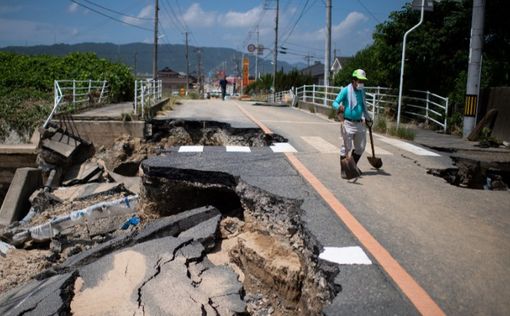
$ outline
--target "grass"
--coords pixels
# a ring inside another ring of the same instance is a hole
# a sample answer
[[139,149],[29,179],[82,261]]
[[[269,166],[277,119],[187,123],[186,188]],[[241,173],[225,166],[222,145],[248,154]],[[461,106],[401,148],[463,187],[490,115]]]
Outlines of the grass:
[[383,115],[379,115],[374,121],[373,130],[380,133],[386,134],[397,137],[403,139],[410,140],[414,140],[416,135],[415,131],[411,128],[402,124],[398,129],[395,123]]

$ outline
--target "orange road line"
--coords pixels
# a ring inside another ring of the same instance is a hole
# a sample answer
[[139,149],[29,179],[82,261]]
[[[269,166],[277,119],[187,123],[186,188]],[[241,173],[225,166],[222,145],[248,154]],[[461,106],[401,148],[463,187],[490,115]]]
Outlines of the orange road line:
[[[428,294],[414,279],[391,255],[356,219],[338,199],[321,183],[319,179],[308,170],[294,154],[290,153],[285,153],[286,157],[293,166],[310,184],[348,228],[368,252],[376,259],[379,264],[393,280],[421,314],[427,316],[439,316],[445,314],[435,302]],[[271,130],[261,122],[239,106],[237,105],[240,110],[263,130],[267,134],[272,134]]]
[[355,236],[368,252],[372,255],[415,306],[422,315],[446,315],[428,294],[413,278],[391,255],[356,219],[338,199],[298,160],[294,154],[290,153],[285,153],[286,157],[294,167],[310,184],[333,210]]
[[236,104],[236,105],[245,115],[262,129],[265,134],[273,134],[273,132],[264,124],[249,113],[240,106],[241,105]]

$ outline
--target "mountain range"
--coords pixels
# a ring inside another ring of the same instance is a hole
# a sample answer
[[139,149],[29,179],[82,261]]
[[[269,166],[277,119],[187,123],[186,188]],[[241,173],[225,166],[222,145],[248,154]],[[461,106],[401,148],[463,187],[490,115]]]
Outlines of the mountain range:
[[[116,44],[110,43],[80,43],[78,44],[63,44],[28,46],[12,46],[0,48],[0,51],[7,51],[21,54],[34,55],[49,55],[62,56],[74,52],[94,52],[98,57],[125,64],[132,68],[134,72],[140,75],[152,73],[153,44],[143,43]],[[234,75],[240,74],[242,70],[242,56],[248,57],[250,62],[250,76],[255,74],[255,55],[241,52],[230,48],[206,47],[200,47],[188,46],[190,74],[198,74],[199,55],[201,55],[201,69],[205,76],[214,76],[216,72],[226,69],[226,73]],[[186,46],[182,44],[159,44],[158,49],[158,70],[167,67],[179,72],[186,72]],[[262,74],[272,72],[272,61],[259,56],[258,72]],[[278,70],[289,71],[293,69],[301,69],[306,67],[305,63],[290,64],[284,61],[278,61]]]

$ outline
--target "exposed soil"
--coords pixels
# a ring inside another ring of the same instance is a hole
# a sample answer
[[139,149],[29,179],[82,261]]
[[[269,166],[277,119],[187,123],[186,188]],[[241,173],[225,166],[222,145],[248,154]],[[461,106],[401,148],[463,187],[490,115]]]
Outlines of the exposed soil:
[[[137,214],[142,220],[141,224],[124,231],[118,229],[132,213],[81,224],[60,234],[47,243],[37,244],[30,242],[24,244],[24,249],[11,250],[5,258],[0,258],[0,293],[24,283],[47,268],[56,267],[69,257],[118,236],[141,230],[154,219],[205,205],[214,205],[223,215],[216,247],[207,256],[215,265],[226,264],[233,268],[244,287],[247,310],[251,315],[320,315],[323,306],[331,301],[338,291],[333,281],[338,271],[337,265],[317,261],[321,245],[302,223],[300,201],[286,199],[256,188],[229,174],[218,172],[201,172],[196,170],[172,169],[156,174],[147,174],[147,170],[143,170],[143,186]],[[264,134],[258,129],[234,129],[225,124],[213,122],[159,121],[153,124],[153,137],[147,141],[130,137],[120,137],[112,147],[98,149],[94,159],[103,160],[106,168],[125,176],[135,176],[140,174],[143,160],[173,146],[197,144],[208,145],[242,145],[255,147],[268,146],[274,141],[286,141],[282,136]],[[116,257],[113,264],[127,267],[113,270],[126,273],[108,275],[94,291],[80,291],[80,277],[75,282],[75,293],[81,293],[74,298],[70,308],[76,314],[95,314],[100,311],[90,307],[90,302],[104,301],[112,309],[99,312],[121,313],[132,308],[123,305],[124,297],[117,295],[112,285],[128,288],[139,281],[144,272],[133,267],[144,266],[126,250]],[[120,198],[127,193],[114,193],[80,201],[43,203],[45,209],[27,224],[31,226],[43,223],[54,217],[101,202]]]

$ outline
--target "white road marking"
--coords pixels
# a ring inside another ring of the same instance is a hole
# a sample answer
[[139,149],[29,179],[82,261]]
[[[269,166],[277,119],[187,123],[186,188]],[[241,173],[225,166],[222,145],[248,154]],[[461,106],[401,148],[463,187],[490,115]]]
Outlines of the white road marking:
[[420,156],[429,156],[438,157],[441,156],[433,152],[406,142],[401,141],[396,139],[388,138],[383,136],[377,135],[375,135],[378,139],[384,142],[394,146],[401,149],[405,150]]
[[270,145],[271,150],[276,153],[291,152],[297,152],[297,151],[293,146],[288,143],[274,143],[271,147]]
[[251,151],[250,147],[246,146],[226,146],[226,151],[229,152],[251,152]]
[[178,152],[203,152],[203,150],[204,146],[200,145],[196,145],[198,146],[180,146]]
[[[374,145],[375,154],[376,156],[381,155],[392,155],[394,154],[390,152],[383,149],[379,147]],[[366,154],[370,156],[372,155],[370,142],[367,142],[365,151],[368,153]]]
[[357,246],[353,246],[351,247],[324,247],[324,251],[319,255],[319,258],[332,262],[345,265],[354,265],[352,264],[369,265],[373,263],[371,261],[361,247]]
[[309,144],[322,153],[339,153],[339,148],[328,142],[321,137],[313,136],[301,136],[302,139]]

